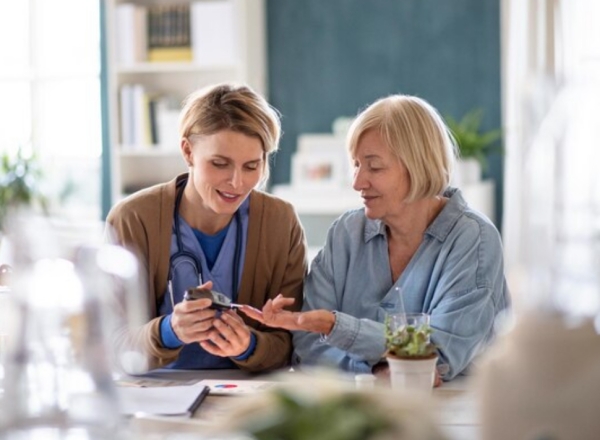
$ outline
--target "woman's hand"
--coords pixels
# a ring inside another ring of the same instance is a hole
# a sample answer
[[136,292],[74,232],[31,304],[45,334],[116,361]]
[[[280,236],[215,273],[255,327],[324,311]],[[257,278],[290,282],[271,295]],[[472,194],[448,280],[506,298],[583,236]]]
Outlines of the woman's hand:
[[239,310],[240,310],[248,316],[270,327],[283,328],[289,330],[298,330],[300,329],[298,321],[301,313],[284,310],[284,308],[293,305],[295,299],[283,297],[280,293],[275,299],[269,299],[263,307],[262,311],[248,305],[242,305]]
[[[183,301],[174,306],[171,318],[171,325],[176,335],[183,343],[188,344],[194,342],[200,342],[209,339],[216,311],[209,308],[212,303],[210,299],[199,299],[190,301]],[[210,289],[213,287],[210,281],[199,287]]]
[[298,330],[323,334],[328,335],[331,331],[335,323],[335,316],[332,312],[325,310],[314,310],[306,312],[294,312],[283,309],[294,304],[294,299],[283,297],[280,293],[276,298],[268,300],[263,307],[262,311],[247,305],[243,305],[240,310],[250,317],[270,327],[282,328],[289,330]]
[[213,355],[225,357],[235,357],[241,355],[248,349],[251,339],[251,332],[242,319],[235,311],[228,310],[221,313],[220,317],[213,319],[212,324],[213,328],[209,333],[209,338],[199,343],[206,351]]

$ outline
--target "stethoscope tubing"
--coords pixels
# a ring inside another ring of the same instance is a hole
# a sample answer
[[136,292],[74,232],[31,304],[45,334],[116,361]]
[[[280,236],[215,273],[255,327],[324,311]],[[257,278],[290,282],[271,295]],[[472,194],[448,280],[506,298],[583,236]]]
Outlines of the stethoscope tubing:
[[[198,281],[199,285],[203,283],[202,270],[202,266],[195,254],[184,249],[181,235],[179,210],[185,186],[188,180],[186,178],[177,183],[176,191],[177,191],[174,210],[173,219],[175,226],[175,231],[177,250],[170,258],[169,262],[168,287],[172,308],[175,304],[172,284],[173,276],[173,266],[175,261],[183,257],[190,259],[198,275]],[[234,255],[232,289],[232,296],[237,294],[238,288],[239,268],[241,256],[242,240],[242,233],[243,231],[241,215],[239,209],[235,212],[236,226],[236,243]]]

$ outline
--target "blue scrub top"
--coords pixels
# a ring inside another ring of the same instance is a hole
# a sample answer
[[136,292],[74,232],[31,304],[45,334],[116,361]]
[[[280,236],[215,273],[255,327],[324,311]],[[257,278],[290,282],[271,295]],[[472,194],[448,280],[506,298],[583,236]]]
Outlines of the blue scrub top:
[[[210,270],[204,253],[192,229],[183,218],[179,217],[180,233],[184,251],[191,253],[196,256],[196,260],[201,264],[201,276],[196,271],[195,265],[187,258],[176,258],[171,268],[173,279],[173,300],[175,304],[183,300],[184,290],[209,281],[213,281],[213,289],[224,294],[233,301],[237,301],[237,292],[232,292],[233,284],[232,280],[234,275],[233,264],[236,251],[237,235],[237,219],[235,215],[229,226],[224,242],[213,266]],[[207,352],[197,343],[192,343],[184,346],[177,360],[166,366],[166,368],[187,369],[237,368],[230,359],[211,355]],[[240,257],[238,275],[238,286],[240,286],[245,259],[249,216],[249,199],[245,199],[239,209],[242,226],[242,236],[239,242],[240,250]],[[169,315],[173,310],[170,293],[167,288],[162,303],[159,308],[160,315]],[[174,221],[172,232],[170,255],[175,255],[178,251]]]

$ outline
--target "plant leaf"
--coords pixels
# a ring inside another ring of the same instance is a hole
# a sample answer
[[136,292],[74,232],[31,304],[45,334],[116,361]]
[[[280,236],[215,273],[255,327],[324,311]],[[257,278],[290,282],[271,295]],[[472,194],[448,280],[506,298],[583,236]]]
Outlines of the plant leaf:
[[493,151],[503,151],[494,147],[497,141],[501,139],[502,131],[497,129],[481,132],[480,128],[483,118],[484,112],[482,108],[476,108],[466,113],[459,121],[449,115],[445,117],[446,123],[457,144],[459,154],[461,158],[476,158],[481,164],[483,169],[487,169],[487,154]]

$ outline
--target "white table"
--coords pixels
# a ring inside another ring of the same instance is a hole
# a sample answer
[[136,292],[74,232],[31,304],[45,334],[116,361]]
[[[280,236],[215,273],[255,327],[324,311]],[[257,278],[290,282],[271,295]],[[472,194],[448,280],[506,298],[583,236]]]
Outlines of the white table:
[[443,384],[441,387],[434,389],[433,394],[436,404],[436,408],[435,415],[442,430],[451,440],[476,440],[481,438],[479,416],[476,403],[476,397],[471,385],[470,378],[464,377],[459,377],[453,381]]
[[[451,440],[475,440],[480,438],[480,433],[475,397],[467,378],[461,377],[434,389],[432,396],[435,410],[433,414],[442,432]],[[209,395],[196,412],[192,419],[179,419],[153,418],[137,419],[132,422],[135,430],[143,434],[154,434],[180,432],[197,433],[205,426],[210,426],[212,420],[220,419],[228,415],[229,405],[234,397],[226,397]],[[149,374],[149,378],[187,381],[195,379],[214,379],[227,380],[244,379],[269,380],[267,376],[254,376],[239,370],[187,371],[162,371]]]

